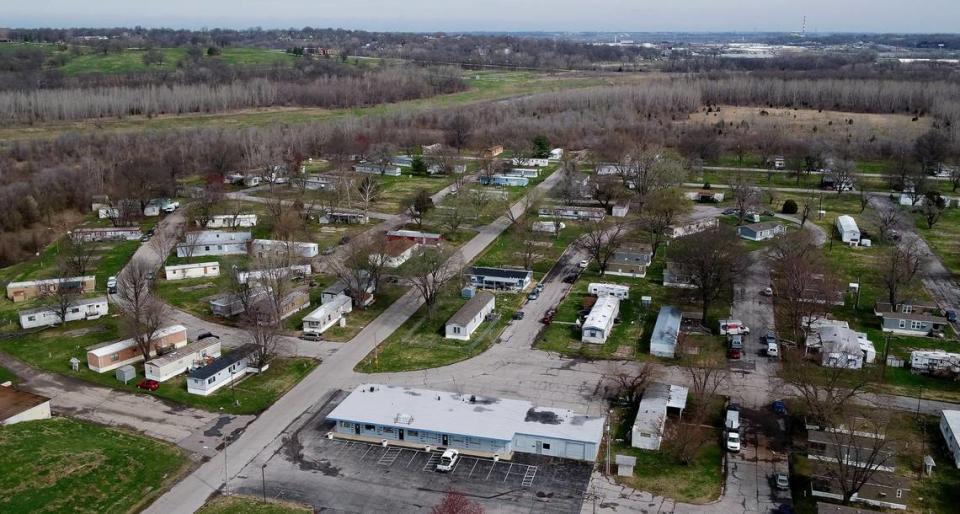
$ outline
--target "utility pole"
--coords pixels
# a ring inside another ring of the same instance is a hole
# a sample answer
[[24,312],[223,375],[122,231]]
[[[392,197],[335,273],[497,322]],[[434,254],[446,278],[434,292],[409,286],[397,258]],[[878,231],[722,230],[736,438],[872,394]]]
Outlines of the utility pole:
[[862,275],[858,274],[857,285],[857,292],[855,304],[855,311],[860,309],[859,308],[859,304],[861,297],[862,286],[861,288],[862,281]]
[[261,467],[262,486],[262,490],[263,502],[266,503],[267,501],[265,486],[265,469],[267,465],[265,462]]
[[[607,446],[605,468],[606,476],[610,476],[610,443],[611,445],[610,438],[611,438],[610,429],[611,418],[608,415],[607,432]],[[612,414],[612,410],[608,412]]]

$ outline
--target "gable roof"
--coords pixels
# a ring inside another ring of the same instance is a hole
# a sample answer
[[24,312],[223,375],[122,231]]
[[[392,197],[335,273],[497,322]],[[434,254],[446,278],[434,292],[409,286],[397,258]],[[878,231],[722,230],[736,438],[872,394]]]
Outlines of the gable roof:
[[189,378],[203,380],[211,377],[233,364],[242,360],[255,352],[257,348],[254,344],[245,344],[216,359],[208,365],[196,369],[189,373]]
[[475,296],[468,301],[448,320],[447,324],[451,324],[465,326],[472,320],[489,304],[495,301],[495,297],[492,293],[485,291],[480,291],[475,294]]
[[521,280],[531,276],[533,271],[520,269],[497,268],[489,267],[471,267],[471,275],[488,276]]
[[0,421],[6,420],[36,406],[51,401],[49,398],[11,387],[6,387],[0,386]]

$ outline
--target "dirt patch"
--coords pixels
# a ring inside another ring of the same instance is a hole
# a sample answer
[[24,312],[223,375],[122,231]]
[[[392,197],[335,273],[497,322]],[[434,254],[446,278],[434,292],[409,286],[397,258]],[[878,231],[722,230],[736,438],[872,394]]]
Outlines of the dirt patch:
[[190,292],[209,288],[214,287],[214,283],[203,283],[205,284],[200,284],[192,286],[186,286],[178,288],[178,291],[185,292]]
[[633,357],[634,353],[634,347],[626,345],[620,345],[614,353],[614,357],[621,359],[629,359]]
[[42,337],[63,337],[76,338],[95,333],[103,332],[105,329],[101,324],[96,326],[83,328],[66,331],[60,334],[49,332],[42,334]]

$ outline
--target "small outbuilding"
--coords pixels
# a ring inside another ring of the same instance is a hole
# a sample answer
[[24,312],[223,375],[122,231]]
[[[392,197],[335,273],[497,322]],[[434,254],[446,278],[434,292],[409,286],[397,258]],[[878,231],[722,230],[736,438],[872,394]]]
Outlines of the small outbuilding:
[[860,243],[861,233],[857,224],[853,217],[846,215],[840,215],[836,221],[836,226],[842,242],[855,245]]

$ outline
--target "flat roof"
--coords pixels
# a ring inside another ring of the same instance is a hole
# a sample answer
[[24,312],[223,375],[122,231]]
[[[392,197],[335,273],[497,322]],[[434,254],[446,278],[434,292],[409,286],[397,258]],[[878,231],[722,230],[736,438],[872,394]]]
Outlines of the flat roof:
[[655,345],[668,346],[675,349],[680,328],[682,315],[680,310],[673,306],[663,306],[660,310],[651,335],[651,348]]
[[942,410],[941,413],[951,431],[956,438],[960,433],[960,410]]
[[403,229],[401,230],[393,230],[387,232],[387,236],[406,237],[415,237],[431,239],[440,239],[441,235],[436,233],[432,233],[412,230],[407,230]]
[[488,276],[515,279],[524,279],[532,276],[532,271],[528,270],[503,268],[483,267],[471,267],[471,275]]
[[6,387],[0,386],[0,421],[6,420],[36,406],[50,401],[49,398],[25,391],[11,387]]
[[606,330],[613,324],[614,310],[619,307],[619,299],[613,296],[604,296],[597,299],[583,324],[583,328],[592,327],[600,328]]
[[747,228],[756,232],[764,230],[774,229],[775,228],[783,225],[780,223],[770,221],[768,222],[763,222],[744,225],[743,228]]
[[653,382],[648,385],[643,393],[633,427],[643,432],[658,434],[665,421],[668,408],[685,409],[689,389],[685,387],[657,382]]
[[[74,301],[71,305],[71,307],[75,307],[102,303],[106,304],[108,301],[106,297],[100,296],[101,297],[87,298],[81,298]],[[57,310],[52,306],[42,306],[40,307],[32,308],[19,311],[18,314],[21,316],[46,312],[53,312]]]
[[252,236],[251,232],[233,232],[214,230],[207,230],[203,231],[188,233],[185,241],[181,242],[178,246],[193,246],[228,243],[244,243],[251,240]]
[[147,363],[160,367],[173,363],[188,355],[195,354],[214,346],[219,346],[221,343],[219,339],[214,337],[204,338],[204,339],[177,349],[172,352],[164,354],[164,355],[151,360]]
[[248,356],[256,350],[255,344],[246,344],[235,349],[216,359],[208,365],[195,369],[189,373],[189,378],[204,380],[215,375],[224,369]]
[[43,279],[15,282],[11,282],[7,284],[7,288],[27,287],[40,284],[52,284],[61,282],[66,283],[70,283],[90,281],[95,281],[95,276],[85,275],[86,276],[66,277],[62,279],[59,278]]
[[[129,338],[120,341],[88,347],[88,352],[98,356],[104,356],[137,344],[133,338]],[[184,338],[186,338],[186,328],[182,325],[173,325],[161,328],[157,331],[154,340],[165,337],[180,331],[184,332]]]
[[495,297],[492,293],[485,291],[480,291],[475,294],[473,298],[466,302],[447,322],[447,324],[454,324],[464,326],[468,323],[489,304],[495,301]]
[[322,304],[302,319],[306,322],[315,321],[322,321],[323,317],[335,310],[341,308],[344,304],[352,302],[351,298],[343,294],[339,294],[332,300]]
[[605,418],[580,415],[566,409],[539,407],[528,401],[487,397],[482,396],[375,384],[364,384],[359,386],[328,415],[329,419],[428,431],[438,433],[470,436],[502,441],[512,441],[516,433],[597,444],[602,440]]
[[210,262],[192,263],[176,265],[171,265],[165,266],[165,271],[206,267],[219,266],[219,262],[215,261],[208,261]]
[[[285,245],[289,242],[280,240],[256,239],[252,241],[253,245],[268,246],[281,245]],[[288,243],[295,247],[315,247],[319,245],[313,242],[307,242],[293,241]]]

